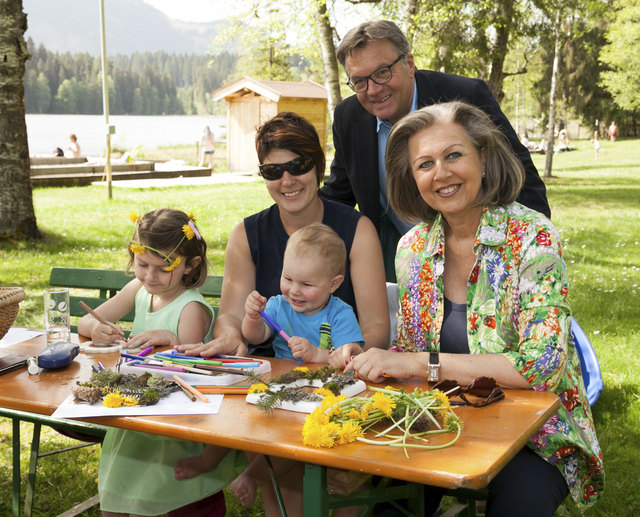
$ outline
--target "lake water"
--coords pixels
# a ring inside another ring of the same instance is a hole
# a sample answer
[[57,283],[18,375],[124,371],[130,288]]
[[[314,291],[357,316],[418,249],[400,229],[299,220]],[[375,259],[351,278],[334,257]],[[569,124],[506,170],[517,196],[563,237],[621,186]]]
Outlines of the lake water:
[[[168,145],[183,145],[199,143],[204,126],[208,124],[218,140],[224,140],[226,136],[226,116],[109,116],[109,125],[115,126],[115,133],[111,137],[111,146],[119,149],[130,150],[140,146],[148,149]],[[31,155],[51,155],[56,147],[64,149],[69,145],[68,135],[75,132],[83,156],[99,156],[103,154],[106,144],[106,128],[103,115],[54,115],[26,114],[26,122],[28,135],[29,151]]]

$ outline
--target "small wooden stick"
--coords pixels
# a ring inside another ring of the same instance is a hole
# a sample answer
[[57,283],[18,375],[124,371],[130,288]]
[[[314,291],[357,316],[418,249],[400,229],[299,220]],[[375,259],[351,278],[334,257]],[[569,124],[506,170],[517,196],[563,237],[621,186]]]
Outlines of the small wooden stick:
[[183,388],[189,391],[199,399],[203,402],[209,403],[209,400],[199,391],[188,384],[186,382],[176,375],[173,375],[173,380],[179,384]]

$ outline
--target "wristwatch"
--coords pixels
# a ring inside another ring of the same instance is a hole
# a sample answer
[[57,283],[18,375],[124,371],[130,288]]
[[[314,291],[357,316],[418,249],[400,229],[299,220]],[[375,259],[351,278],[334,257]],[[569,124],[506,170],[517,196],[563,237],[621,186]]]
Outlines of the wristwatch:
[[430,352],[429,357],[429,363],[427,371],[427,380],[430,382],[435,382],[439,381],[440,377],[440,367],[439,354],[435,352]]

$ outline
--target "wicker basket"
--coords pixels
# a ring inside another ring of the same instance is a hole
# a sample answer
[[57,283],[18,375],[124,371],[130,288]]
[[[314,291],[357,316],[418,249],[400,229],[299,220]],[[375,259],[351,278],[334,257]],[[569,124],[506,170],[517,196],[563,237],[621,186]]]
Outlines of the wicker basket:
[[14,322],[18,312],[19,303],[25,299],[25,294],[22,288],[16,287],[0,287],[0,339],[6,334],[11,326]]

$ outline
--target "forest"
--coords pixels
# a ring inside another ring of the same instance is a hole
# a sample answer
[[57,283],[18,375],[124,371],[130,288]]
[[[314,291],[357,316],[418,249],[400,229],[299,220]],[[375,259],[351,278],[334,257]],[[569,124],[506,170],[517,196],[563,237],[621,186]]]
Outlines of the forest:
[[[210,114],[215,109],[209,93],[221,86],[231,70],[235,68],[236,56],[227,52],[222,52],[213,57],[205,55],[168,54],[164,52],[146,52],[129,55],[118,54],[109,58],[109,101],[110,113],[115,115]],[[25,108],[27,113],[90,114],[99,114],[103,113],[100,58],[85,53],[73,54],[48,51],[43,45],[37,45],[31,38],[26,42],[31,58],[26,62],[25,81]]]

